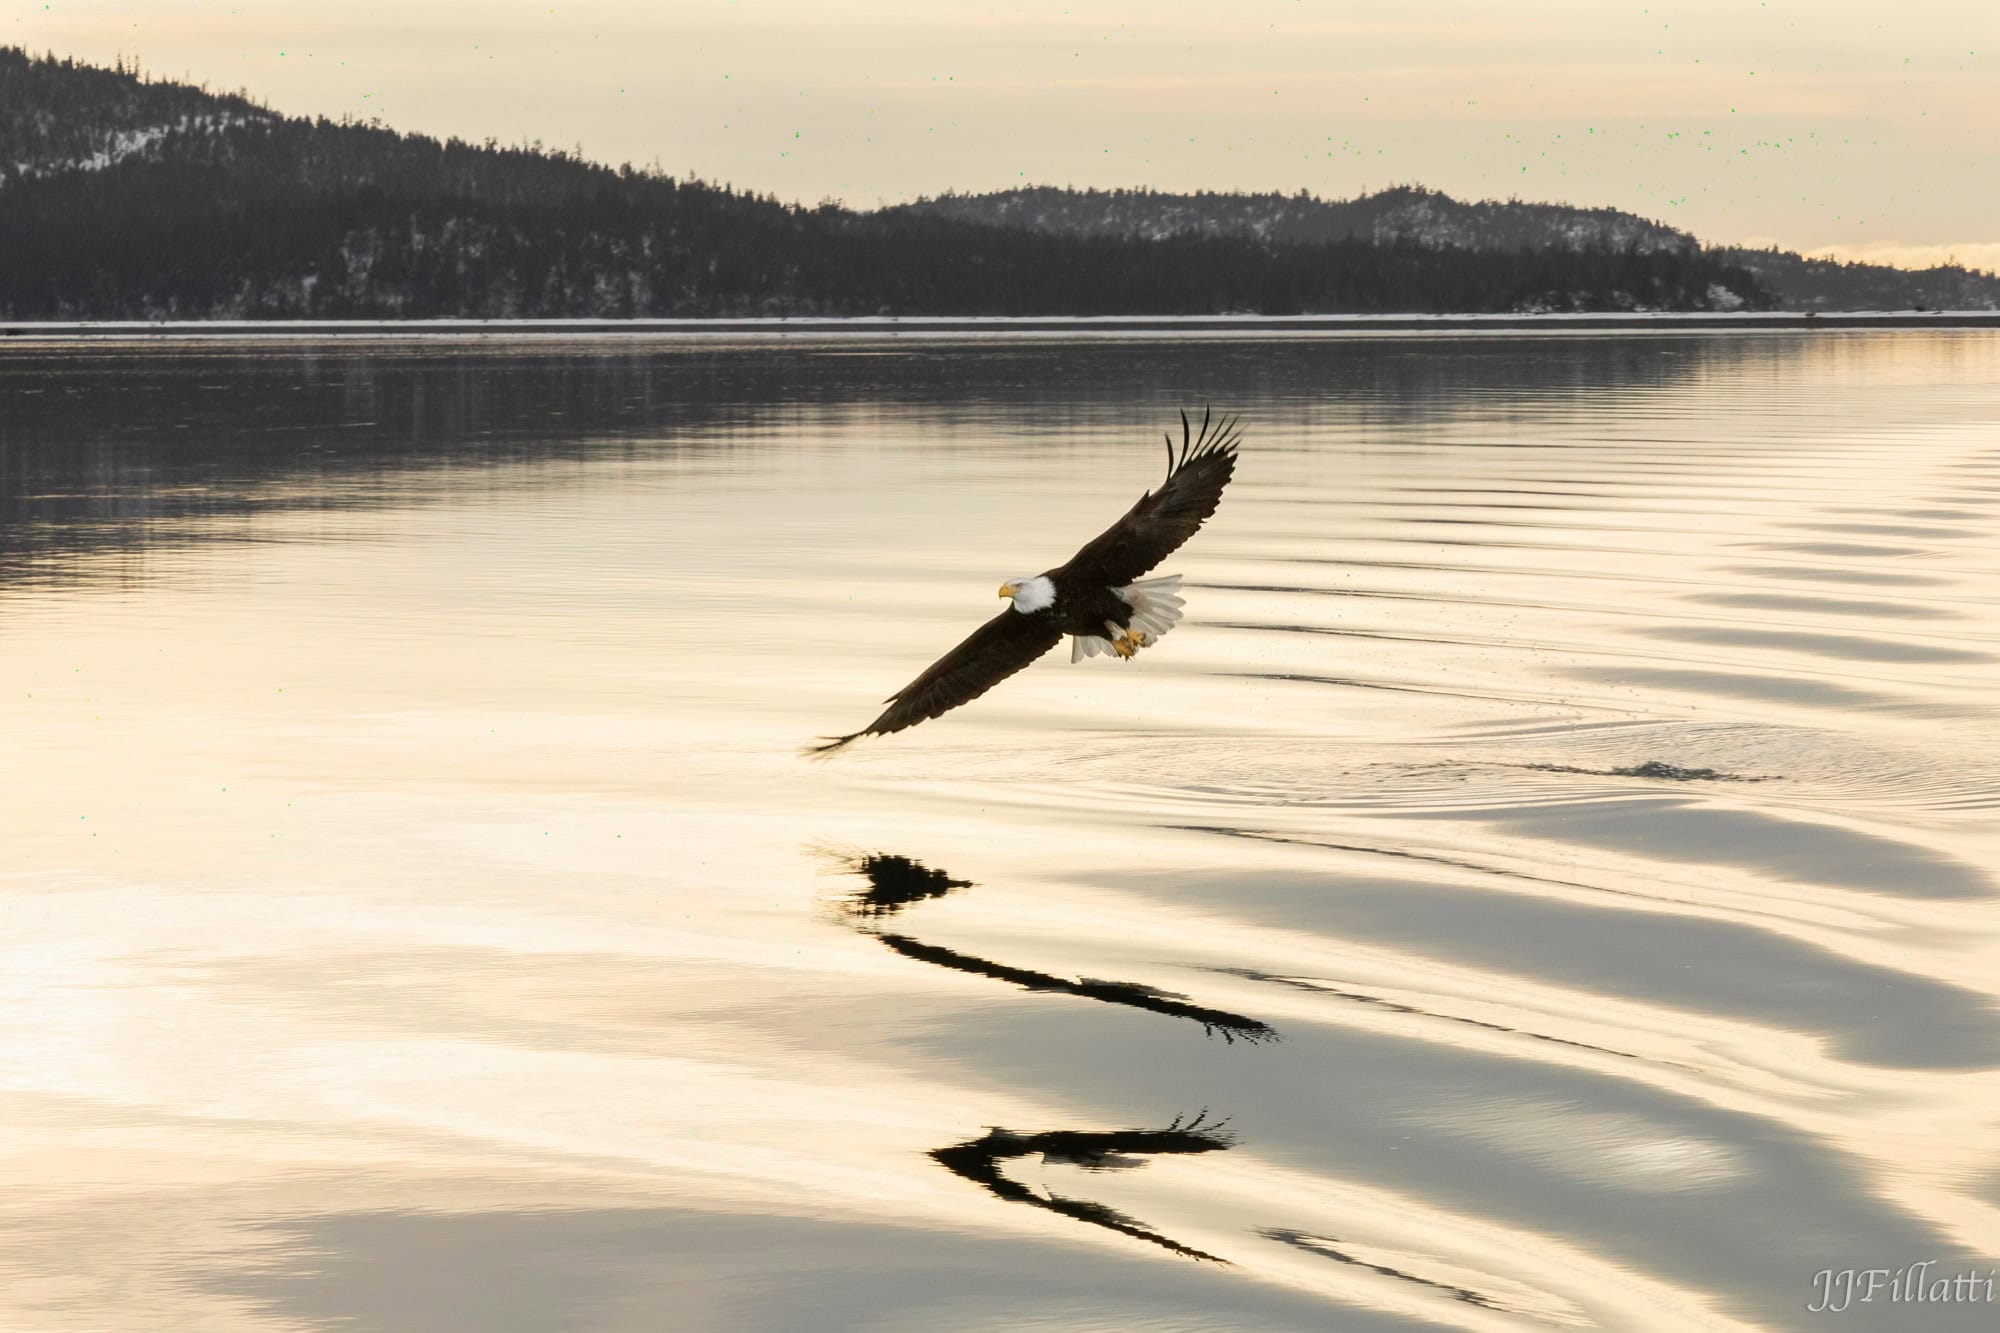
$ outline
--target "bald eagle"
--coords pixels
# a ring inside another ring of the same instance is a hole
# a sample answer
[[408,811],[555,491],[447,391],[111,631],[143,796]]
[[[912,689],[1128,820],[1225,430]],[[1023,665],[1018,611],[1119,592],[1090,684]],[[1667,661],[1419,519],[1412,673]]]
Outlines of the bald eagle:
[[1071,662],[1109,652],[1126,661],[1167,633],[1181,618],[1180,575],[1141,578],[1187,541],[1216,509],[1223,489],[1232,477],[1240,435],[1235,418],[1213,421],[1205,410],[1198,433],[1182,412],[1183,439],[1178,447],[1167,433],[1168,473],[1158,492],[1148,491],[1115,524],[1080,549],[1067,563],[1035,576],[1006,580],[997,592],[1012,603],[887,701],[889,706],[868,727],[808,749],[808,754],[827,755],[866,735],[895,733],[974,700],[1045,653],[1067,635],[1072,637]]

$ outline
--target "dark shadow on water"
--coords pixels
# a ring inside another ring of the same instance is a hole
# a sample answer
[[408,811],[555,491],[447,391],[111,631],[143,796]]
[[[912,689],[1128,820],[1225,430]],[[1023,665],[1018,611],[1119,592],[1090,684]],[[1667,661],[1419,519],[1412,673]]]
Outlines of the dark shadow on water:
[[1320,1236],[1282,1228],[1264,1228],[1258,1233],[1268,1239],[1291,1246],[1305,1252],[1445,1293],[1458,1300],[1484,1308],[1505,1312],[1509,1308],[1471,1289],[1435,1281],[1385,1265],[1369,1262],[1335,1248],[1341,1242],[1336,1238]]
[[868,882],[866,888],[842,900],[839,910],[862,931],[907,958],[964,973],[991,978],[1034,992],[1065,994],[1188,1020],[1201,1026],[1205,1035],[1254,1044],[1279,1040],[1279,1034],[1267,1024],[1246,1016],[1194,1004],[1184,996],[1140,983],[1087,978],[1072,979],[992,961],[941,946],[925,943],[905,934],[884,932],[869,923],[900,912],[909,905],[973,886],[971,881],[956,879],[905,856],[880,853],[859,854],[824,852],[826,856]]
[[1533,771],[1613,777],[1631,777],[1656,780],[1684,782],[1699,781],[1759,782],[1774,780],[1775,775],[1748,775],[1727,773],[1710,768],[1689,768],[1657,760],[1649,760],[1635,765],[1606,769],[1598,769],[1549,763],[1498,765]]
[[868,887],[847,900],[844,910],[853,915],[868,917],[882,917],[894,915],[910,904],[944,896],[958,889],[972,887],[972,881],[951,878],[942,871],[929,868],[909,858],[891,854],[863,854],[851,859],[850,868],[868,881]]
[[[1137,1170],[1153,1155],[1203,1153],[1229,1148],[1233,1142],[1205,1110],[1188,1119],[1177,1118],[1163,1129],[1100,1131],[1060,1130],[1024,1135],[996,1126],[979,1138],[932,1151],[929,1155],[947,1169],[1005,1201],[1023,1203],[1145,1241],[1187,1258],[1227,1263],[1218,1257],[1174,1240],[1131,1217],[1101,1203],[1049,1193],[1044,1196],[1008,1178],[1000,1168],[1007,1161],[1039,1154],[1043,1160],[1073,1164],[1087,1171]],[[900,912],[909,905],[972,886],[905,856],[882,853],[842,853],[820,852],[868,882],[866,888],[843,899],[840,911],[860,930],[906,958],[1004,982],[1032,991],[1066,994],[1185,1019],[1229,1043],[1276,1041],[1279,1035],[1266,1024],[1244,1016],[1191,1004],[1184,997],[1137,983],[1068,978],[1002,964],[876,928],[873,922]]]
[[1245,1041],[1253,1044],[1280,1040],[1277,1032],[1264,1023],[1247,1017],[1190,1003],[1183,996],[1137,983],[1081,978],[1076,981],[993,962],[896,934],[877,934],[882,943],[906,957],[954,970],[1007,982],[1032,991],[1061,993],[1140,1009],[1200,1023],[1205,1035],[1222,1037],[1225,1042]]
[[1001,1163],[1038,1154],[1045,1160],[1074,1164],[1090,1172],[1141,1169],[1152,1155],[1197,1154],[1230,1148],[1234,1140],[1221,1132],[1225,1121],[1209,1121],[1205,1110],[1184,1122],[1178,1117],[1163,1130],[1053,1131],[1024,1136],[996,1126],[980,1138],[933,1151],[930,1156],[956,1175],[980,1185],[998,1198],[1037,1207],[1146,1241],[1185,1257],[1227,1264],[1226,1260],[1170,1239],[1133,1218],[1103,1204],[1050,1193],[1045,1197],[1003,1175]]

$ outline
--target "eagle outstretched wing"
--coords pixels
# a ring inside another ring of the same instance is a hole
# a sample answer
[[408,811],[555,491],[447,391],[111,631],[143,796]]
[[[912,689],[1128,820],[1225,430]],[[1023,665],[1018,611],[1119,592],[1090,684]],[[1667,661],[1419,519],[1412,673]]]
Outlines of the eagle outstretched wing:
[[886,702],[890,705],[869,727],[811,748],[806,752],[825,756],[865,735],[891,733],[913,726],[974,699],[1039,658],[1060,640],[1061,632],[1049,617],[1025,615],[1009,607],[988,621]]
[[1122,518],[1082,548],[1051,577],[1109,587],[1123,586],[1143,576],[1188,540],[1217,508],[1222,491],[1232,476],[1240,434],[1235,417],[1213,421],[1206,410],[1197,435],[1183,412],[1183,441],[1178,450],[1167,435],[1169,474],[1157,492],[1147,491]]

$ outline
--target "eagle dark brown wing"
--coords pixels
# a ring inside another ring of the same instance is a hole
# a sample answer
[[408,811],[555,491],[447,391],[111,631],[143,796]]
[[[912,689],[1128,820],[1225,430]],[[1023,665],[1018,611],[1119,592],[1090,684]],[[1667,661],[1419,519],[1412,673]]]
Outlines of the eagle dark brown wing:
[[1169,434],[1167,438],[1169,474],[1157,492],[1148,491],[1113,526],[1081,548],[1069,562],[1049,575],[1060,584],[1071,581],[1105,587],[1119,587],[1140,578],[1186,542],[1216,509],[1223,489],[1232,477],[1240,434],[1234,417],[1213,422],[1206,411],[1197,435],[1183,412],[1183,441],[1177,452]]
[[1009,606],[978,629],[887,701],[890,706],[867,728],[808,749],[808,754],[827,755],[865,735],[892,733],[915,725],[975,699],[1040,657],[1062,637],[1052,615],[1022,613]]

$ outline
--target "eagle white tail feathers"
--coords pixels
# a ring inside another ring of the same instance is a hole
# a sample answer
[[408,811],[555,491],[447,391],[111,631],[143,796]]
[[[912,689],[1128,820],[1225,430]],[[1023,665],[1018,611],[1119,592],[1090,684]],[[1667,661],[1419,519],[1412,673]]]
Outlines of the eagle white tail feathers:
[[[1140,648],[1155,642],[1172,628],[1182,617],[1184,600],[1179,594],[1181,575],[1170,575],[1141,580],[1112,590],[1133,608],[1126,634],[1116,638],[1082,635],[1073,637],[1072,662],[1110,652],[1128,658]],[[1116,628],[1107,622],[1107,634]]]
[[1181,575],[1170,575],[1139,581],[1114,590],[1122,598],[1133,606],[1131,626],[1155,640],[1170,630],[1182,617],[1184,600],[1179,594]]

